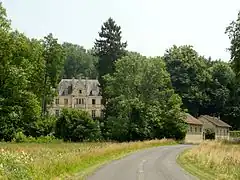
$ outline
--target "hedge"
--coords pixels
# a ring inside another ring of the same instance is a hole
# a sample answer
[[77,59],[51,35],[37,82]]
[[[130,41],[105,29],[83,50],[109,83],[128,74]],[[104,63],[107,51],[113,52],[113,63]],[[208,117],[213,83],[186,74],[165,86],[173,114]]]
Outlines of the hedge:
[[240,137],[240,131],[230,131],[230,136],[233,137]]

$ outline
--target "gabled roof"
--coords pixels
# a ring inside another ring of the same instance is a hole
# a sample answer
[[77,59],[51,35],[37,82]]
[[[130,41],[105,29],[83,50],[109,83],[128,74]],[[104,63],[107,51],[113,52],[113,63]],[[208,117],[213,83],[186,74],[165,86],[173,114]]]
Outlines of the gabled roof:
[[186,112],[186,116],[187,116],[185,120],[186,123],[196,125],[203,125],[203,123],[191,115],[187,113]]
[[218,118],[217,117],[213,117],[208,115],[203,115],[199,117],[200,122],[202,117],[203,118],[206,120],[219,127],[230,127],[228,128],[232,127],[226,123]]
[[75,90],[73,89],[84,88],[86,91],[87,95],[99,96],[100,90],[99,85],[100,85],[98,80],[94,79],[76,79],[72,78],[74,79],[62,79],[59,84],[58,89],[59,95],[70,94]]

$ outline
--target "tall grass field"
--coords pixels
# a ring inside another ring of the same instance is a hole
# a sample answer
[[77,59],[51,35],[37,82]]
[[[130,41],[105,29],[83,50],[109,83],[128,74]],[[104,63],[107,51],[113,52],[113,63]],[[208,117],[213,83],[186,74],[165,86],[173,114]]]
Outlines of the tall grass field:
[[105,142],[93,143],[33,143],[0,143],[0,179],[15,179],[19,180],[22,179],[26,180],[31,179],[41,180],[54,179],[85,179],[86,176],[101,165],[110,161],[110,160],[117,159],[132,152],[142,149],[157,146],[175,144],[174,140],[153,140],[151,141],[123,143],[109,143]]
[[240,180],[240,144],[233,144],[225,142],[213,141],[207,141],[191,149],[186,151],[178,157],[178,161],[180,165],[192,174],[197,176],[201,179],[208,180]]

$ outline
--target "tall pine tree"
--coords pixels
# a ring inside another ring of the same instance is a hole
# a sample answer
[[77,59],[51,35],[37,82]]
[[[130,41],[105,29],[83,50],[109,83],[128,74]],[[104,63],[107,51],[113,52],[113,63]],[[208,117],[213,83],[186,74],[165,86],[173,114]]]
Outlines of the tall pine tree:
[[103,76],[107,74],[111,74],[113,73],[115,69],[115,64],[114,66],[115,61],[125,55],[125,49],[127,45],[127,42],[121,42],[122,37],[121,35],[122,31],[120,26],[118,26],[112,18],[110,18],[105,22],[104,22],[101,28],[101,32],[99,32],[99,39],[96,39],[94,48],[95,54],[95,55],[99,57],[99,60],[97,64],[97,67],[99,75],[99,81],[101,85],[103,96],[104,100],[105,99],[104,90],[104,81]]

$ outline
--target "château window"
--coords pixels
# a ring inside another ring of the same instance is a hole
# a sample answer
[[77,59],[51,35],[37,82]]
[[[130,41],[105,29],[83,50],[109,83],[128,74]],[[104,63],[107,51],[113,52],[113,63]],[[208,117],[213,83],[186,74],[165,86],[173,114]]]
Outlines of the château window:
[[80,98],[81,99],[76,99],[76,103],[74,104],[84,104],[84,99]]
[[79,90],[79,94],[82,94],[82,90]]
[[197,127],[195,127],[195,132],[197,132]]
[[95,105],[96,104],[96,100],[94,99],[92,99],[92,104]]
[[95,118],[96,116],[96,110],[92,110],[92,118]]
[[64,105],[68,105],[68,99],[64,99]]
[[59,99],[55,99],[55,104],[59,105],[57,104],[59,104]]

